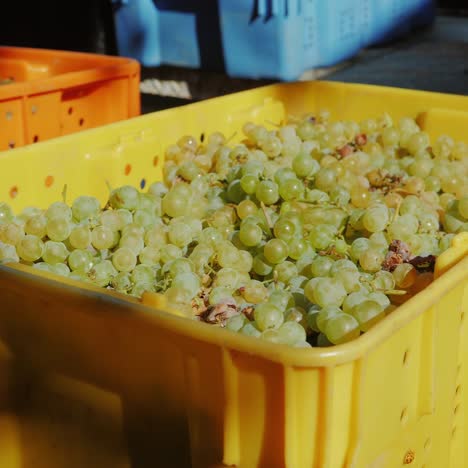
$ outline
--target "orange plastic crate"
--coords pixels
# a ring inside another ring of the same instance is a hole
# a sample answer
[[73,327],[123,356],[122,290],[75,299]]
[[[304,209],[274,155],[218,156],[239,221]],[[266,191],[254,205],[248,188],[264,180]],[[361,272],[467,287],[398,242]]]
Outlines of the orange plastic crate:
[[139,85],[140,77],[140,67],[138,62],[132,59],[74,52],[10,47],[0,47],[0,150],[17,147],[139,115],[140,111]]

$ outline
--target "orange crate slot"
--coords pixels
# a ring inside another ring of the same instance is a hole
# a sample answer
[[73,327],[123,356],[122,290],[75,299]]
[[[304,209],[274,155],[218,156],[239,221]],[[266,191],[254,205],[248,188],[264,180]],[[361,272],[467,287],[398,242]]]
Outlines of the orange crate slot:
[[139,85],[140,67],[137,61],[125,58],[72,52],[10,47],[0,47],[0,150],[13,148],[117,121],[139,115],[140,111]]

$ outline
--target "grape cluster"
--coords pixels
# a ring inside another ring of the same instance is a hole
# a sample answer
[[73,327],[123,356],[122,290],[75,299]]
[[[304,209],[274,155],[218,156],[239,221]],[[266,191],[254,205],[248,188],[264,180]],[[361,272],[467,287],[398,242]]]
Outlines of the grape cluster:
[[358,123],[350,121],[331,121],[326,110],[314,115],[306,115],[271,130],[249,122],[243,126],[244,141],[231,145],[222,133],[213,133],[202,143],[187,135],[166,149],[163,182],[154,182],[145,194],[128,185],[113,189],[104,208],[94,196],[79,196],[70,206],[59,200],[45,210],[29,207],[16,217],[7,203],[0,203],[0,262],[20,261],[37,268],[141,298],[144,292],[163,294],[170,304],[189,317],[247,335],[297,347],[324,346],[348,342],[371,328],[397,306],[430,283],[435,257],[449,247],[454,234],[468,230],[468,146],[443,135],[431,147],[429,139],[413,119],[404,118],[395,124],[388,114]]

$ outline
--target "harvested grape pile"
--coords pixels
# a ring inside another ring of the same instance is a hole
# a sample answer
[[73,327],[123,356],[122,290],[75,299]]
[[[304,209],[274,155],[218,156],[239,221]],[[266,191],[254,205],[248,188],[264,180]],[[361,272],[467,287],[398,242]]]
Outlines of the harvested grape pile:
[[164,294],[170,304],[189,317],[250,336],[298,347],[323,346],[348,342],[368,330],[399,305],[431,282],[436,256],[449,247],[454,234],[468,230],[468,146],[443,135],[430,146],[429,138],[410,117],[394,123],[389,115],[357,122],[331,120],[326,111],[308,115],[271,130],[248,122],[244,127],[245,140],[234,146],[221,133],[213,133],[203,143],[187,135],[166,150],[163,182],[154,182],[145,194],[130,186],[112,189],[106,207],[90,196],[80,196],[69,206],[61,200],[44,209],[29,207],[16,217],[6,203],[0,203],[0,262],[20,261],[38,268],[139,297],[146,291]]

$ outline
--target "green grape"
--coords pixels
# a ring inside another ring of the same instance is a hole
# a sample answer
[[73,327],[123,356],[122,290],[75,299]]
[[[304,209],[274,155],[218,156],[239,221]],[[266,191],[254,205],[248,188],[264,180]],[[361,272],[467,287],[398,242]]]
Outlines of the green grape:
[[275,329],[279,327],[283,323],[284,319],[283,314],[281,310],[271,303],[263,303],[258,305],[257,305],[254,311],[254,316],[256,324],[259,330],[264,331],[271,328]]
[[243,250],[240,250],[238,256],[239,254],[237,261],[234,266],[236,267],[238,271],[248,273],[252,270],[253,264],[253,258],[251,254],[247,251]]
[[89,279],[98,286],[103,287],[107,286],[110,282],[113,276],[117,275],[117,272],[112,263],[108,260],[104,260],[99,263],[95,264],[87,274]]
[[130,276],[133,283],[137,284],[138,283],[145,283],[150,284],[154,282],[156,274],[154,270],[150,266],[141,264],[135,267],[132,271]]
[[236,209],[238,217],[242,220],[246,220],[247,221],[249,217],[254,216],[255,216],[258,211],[258,207],[257,206],[253,201],[247,199],[242,201],[238,204],[238,205]]
[[190,208],[191,204],[192,192],[189,186],[181,183],[176,185],[172,188],[169,191],[164,197],[162,201],[162,208],[164,212],[168,215],[172,217],[176,217],[188,215],[190,214]]
[[21,259],[29,262],[33,262],[41,258],[43,254],[44,250],[44,244],[40,238],[36,236],[32,235],[25,235],[19,242],[16,247],[18,255]]
[[6,244],[0,241],[0,264],[9,263],[19,262],[20,260],[16,249],[14,245]]
[[369,295],[361,291],[355,291],[357,292],[352,292],[344,299],[342,307],[344,312],[350,314],[351,314],[354,307],[358,306],[362,303],[367,300],[368,296]]
[[48,219],[46,226],[46,232],[49,239],[54,241],[61,242],[65,241],[70,235],[72,229],[72,225],[68,219],[64,217],[52,217]]
[[91,242],[93,246],[98,250],[111,249],[116,243],[116,239],[115,232],[110,228],[106,226],[101,226],[95,227],[91,233]]
[[46,236],[46,231],[47,219],[44,214],[39,214],[31,217],[27,220],[25,226],[25,230],[24,228],[26,234],[34,235],[42,239]]
[[225,303],[231,303],[235,302],[232,295],[234,288],[230,288],[226,286],[216,286],[210,291],[209,298],[209,304],[213,306],[218,304]]
[[244,314],[238,314],[229,318],[226,323],[226,329],[236,332],[238,332],[243,328],[246,323],[247,320]]
[[270,205],[275,203],[278,201],[279,197],[278,185],[274,182],[267,180],[259,182],[256,188],[256,196],[259,201],[265,203],[266,205]]
[[466,196],[460,200],[458,204],[458,211],[461,217],[465,219],[466,220],[468,220],[468,196]]
[[168,236],[169,242],[179,247],[184,247],[192,242],[192,233],[190,228],[187,224],[178,223],[169,225]]
[[[136,234],[123,234],[118,244],[120,248],[126,247],[132,251],[137,256],[143,251],[144,247],[144,241],[143,237]],[[168,246],[166,244],[163,248]]]
[[77,225],[71,232],[68,240],[71,246],[76,249],[84,249],[88,248],[91,244],[91,231],[87,226]]
[[153,265],[158,264],[158,263],[160,259],[160,250],[157,248],[148,246],[143,248],[138,257],[139,260],[141,264],[152,266]]
[[314,287],[313,292],[313,296],[317,304],[322,307],[329,306],[341,306],[347,294],[345,289],[341,282],[336,279],[332,278],[318,278],[318,280]]
[[200,278],[194,273],[191,272],[179,273],[173,280],[172,283],[172,288],[178,288],[186,290],[191,299],[197,294],[201,286]]
[[255,325],[254,323],[249,322],[244,325],[240,331],[241,334],[248,336],[256,337],[260,337],[261,333]]
[[0,225],[0,241],[8,244],[16,246],[20,240],[24,237],[25,233],[23,228],[12,222],[10,223],[5,223]]
[[277,264],[283,262],[288,256],[288,246],[283,240],[279,239],[272,239],[266,243],[264,247],[263,253],[266,261],[272,264]]
[[390,304],[390,301],[384,292],[376,291],[374,292],[369,293],[368,298],[370,300],[378,303],[382,308],[382,309],[386,309]]
[[389,221],[389,212],[387,207],[383,204],[377,204],[368,208],[365,212],[362,219],[363,225],[366,230],[373,233],[383,231],[387,225]]
[[295,173],[299,177],[310,177],[314,175],[319,171],[320,167],[319,163],[314,159],[310,156],[305,154],[298,154],[294,159],[292,163],[292,167]]
[[140,298],[143,294],[143,293],[148,291],[150,292],[154,292],[154,287],[152,284],[148,283],[136,283],[138,284],[134,284],[131,290],[131,295]]
[[56,218],[63,219],[67,221],[71,221],[72,217],[72,211],[70,207],[63,202],[53,202],[48,208],[45,213],[47,220],[52,220],[50,219]]
[[339,307],[335,306],[328,306],[322,308],[318,313],[315,319],[315,324],[317,329],[323,333],[325,333],[326,326],[328,321],[333,317],[341,315],[343,311]]
[[92,255],[90,251],[80,249],[76,249],[71,252],[68,257],[68,264],[72,271],[76,271],[86,273],[90,271],[94,264],[94,260]]
[[376,290],[387,291],[395,289],[395,280],[392,273],[387,271],[378,271],[375,275],[374,279],[371,281],[372,287]]
[[45,262],[49,264],[54,265],[58,263],[63,263],[67,258],[69,253],[65,245],[61,242],[47,241],[46,243],[45,241],[42,257]]
[[377,302],[373,300],[366,300],[361,303],[353,307],[351,311],[351,315],[359,322],[359,326],[360,330],[366,332],[373,326],[381,320],[385,315],[384,310],[381,305]]
[[13,212],[9,205],[4,202],[0,202],[0,224],[12,221],[12,220],[14,216]]
[[99,200],[94,197],[88,196],[80,196],[74,200],[71,208],[72,212],[73,218],[79,222],[88,219],[98,216],[100,209],[100,204]]
[[315,249],[320,250],[326,249],[328,247],[332,244],[335,238],[336,234],[336,227],[329,224],[319,224],[311,227],[309,236],[309,240],[311,244]]
[[332,344],[342,344],[352,340],[358,338],[360,334],[359,322],[351,315],[344,313],[340,313],[329,318],[326,322],[324,333]]
[[342,269],[333,274],[333,278],[334,278],[341,283],[348,294],[359,290],[361,278],[360,272],[356,270],[346,269]]
[[277,221],[274,226],[274,234],[276,238],[283,240],[287,242],[291,240],[300,233],[297,228],[296,224],[291,220],[280,217]]
[[109,202],[112,208],[116,209],[137,210],[139,203],[139,193],[136,188],[127,185],[118,188],[112,191],[109,198]]
[[284,311],[292,307],[294,307],[295,303],[293,295],[288,291],[280,289],[275,289],[270,295],[268,302],[276,306],[279,310]]
[[268,291],[266,287],[260,281],[254,280],[250,280],[242,289],[242,295],[246,301],[250,303],[255,304],[261,303],[266,301],[268,297]]
[[294,345],[300,342],[305,341],[306,337],[306,333],[303,327],[298,323],[294,321],[287,321],[279,327],[277,331],[278,341],[283,344]]
[[287,241],[288,247],[289,257],[297,261],[305,255],[309,254],[313,257],[315,254],[315,252],[311,246],[307,244],[305,240],[301,238],[292,238],[288,243]]
[[375,272],[380,270],[385,257],[383,253],[375,249],[370,248],[360,254],[359,259],[359,263],[363,270],[370,272]]
[[289,178],[281,182],[279,186],[279,193],[282,199],[286,201],[295,199],[302,198],[304,193],[304,186],[302,182],[298,179],[294,178]]
[[335,262],[331,257],[327,256],[321,256],[319,255],[314,258],[311,264],[310,269],[311,273],[313,277],[323,277],[328,276]]
[[120,272],[130,272],[136,267],[137,257],[134,250],[133,250],[128,247],[120,247],[113,253],[112,258],[112,263],[116,269]]
[[120,221],[120,225],[119,230],[123,229],[124,227],[133,223],[133,217],[132,213],[128,210],[123,208],[119,209],[117,209],[116,212],[118,215]]
[[70,269],[67,264],[63,263],[55,263],[57,264],[50,265],[51,272],[61,276],[68,277],[70,274]]
[[111,283],[112,287],[117,291],[122,293],[126,293],[132,289],[132,281],[131,281],[129,273],[125,272],[121,272],[112,278]]
[[148,193],[149,193],[156,197],[162,197],[168,192],[168,188],[161,182],[153,182],[148,188]]
[[297,277],[298,273],[297,266],[293,263],[289,261],[285,261],[275,265],[274,270],[276,276],[279,281],[287,284],[291,280],[295,277]]
[[240,240],[244,245],[248,247],[252,247],[258,245],[262,240],[263,236],[263,232],[261,228],[257,225],[252,223],[246,223],[241,226],[239,232],[239,236]]

